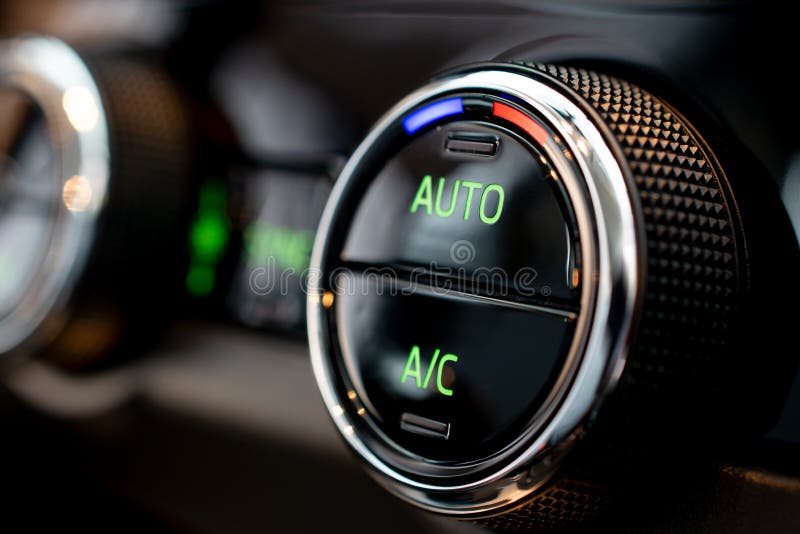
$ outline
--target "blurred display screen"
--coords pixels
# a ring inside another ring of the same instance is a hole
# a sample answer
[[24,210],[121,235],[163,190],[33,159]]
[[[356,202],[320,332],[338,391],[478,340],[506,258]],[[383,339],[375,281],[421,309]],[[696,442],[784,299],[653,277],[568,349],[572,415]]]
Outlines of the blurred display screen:
[[241,216],[242,250],[231,284],[228,301],[234,317],[248,326],[282,329],[299,330],[305,326],[305,286],[316,227],[330,191],[329,178],[317,174],[277,170],[259,169],[246,176],[242,189],[243,207]]

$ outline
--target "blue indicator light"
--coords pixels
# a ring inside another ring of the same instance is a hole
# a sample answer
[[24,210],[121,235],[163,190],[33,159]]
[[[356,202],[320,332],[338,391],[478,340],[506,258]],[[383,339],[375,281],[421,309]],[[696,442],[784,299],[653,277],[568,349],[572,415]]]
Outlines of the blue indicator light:
[[461,97],[456,97],[432,103],[415,111],[406,117],[403,121],[403,126],[408,134],[412,134],[430,123],[447,116],[463,113],[463,103]]

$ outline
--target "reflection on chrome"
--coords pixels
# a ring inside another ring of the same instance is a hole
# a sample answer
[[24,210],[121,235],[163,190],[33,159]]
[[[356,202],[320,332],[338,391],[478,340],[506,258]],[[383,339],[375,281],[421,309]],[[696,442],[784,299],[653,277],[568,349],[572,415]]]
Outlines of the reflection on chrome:
[[64,204],[71,212],[81,212],[86,210],[90,205],[92,197],[92,190],[91,185],[86,178],[80,175],[74,175],[64,183],[62,194]]
[[99,112],[98,107],[90,90],[82,86],[76,86],[66,90],[62,99],[62,105],[70,123],[78,132],[86,132],[94,129],[98,122],[99,116]]

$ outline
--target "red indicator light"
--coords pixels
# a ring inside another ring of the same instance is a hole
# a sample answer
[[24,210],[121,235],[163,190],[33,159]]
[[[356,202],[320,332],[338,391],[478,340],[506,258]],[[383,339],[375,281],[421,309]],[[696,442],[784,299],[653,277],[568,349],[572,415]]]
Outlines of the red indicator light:
[[549,136],[546,130],[540,124],[524,113],[508,105],[498,102],[493,102],[493,115],[510,122],[518,126],[535,140],[540,145],[544,144]]

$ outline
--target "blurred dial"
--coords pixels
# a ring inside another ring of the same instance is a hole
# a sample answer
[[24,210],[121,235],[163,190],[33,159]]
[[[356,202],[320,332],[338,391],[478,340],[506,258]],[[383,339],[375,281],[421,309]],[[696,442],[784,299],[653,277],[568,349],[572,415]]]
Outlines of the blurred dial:
[[33,281],[46,254],[49,242],[52,238],[60,187],[55,172],[55,158],[53,146],[47,131],[47,124],[41,109],[26,95],[14,89],[0,88],[0,112],[4,118],[0,131],[0,316],[4,316],[16,306]]

